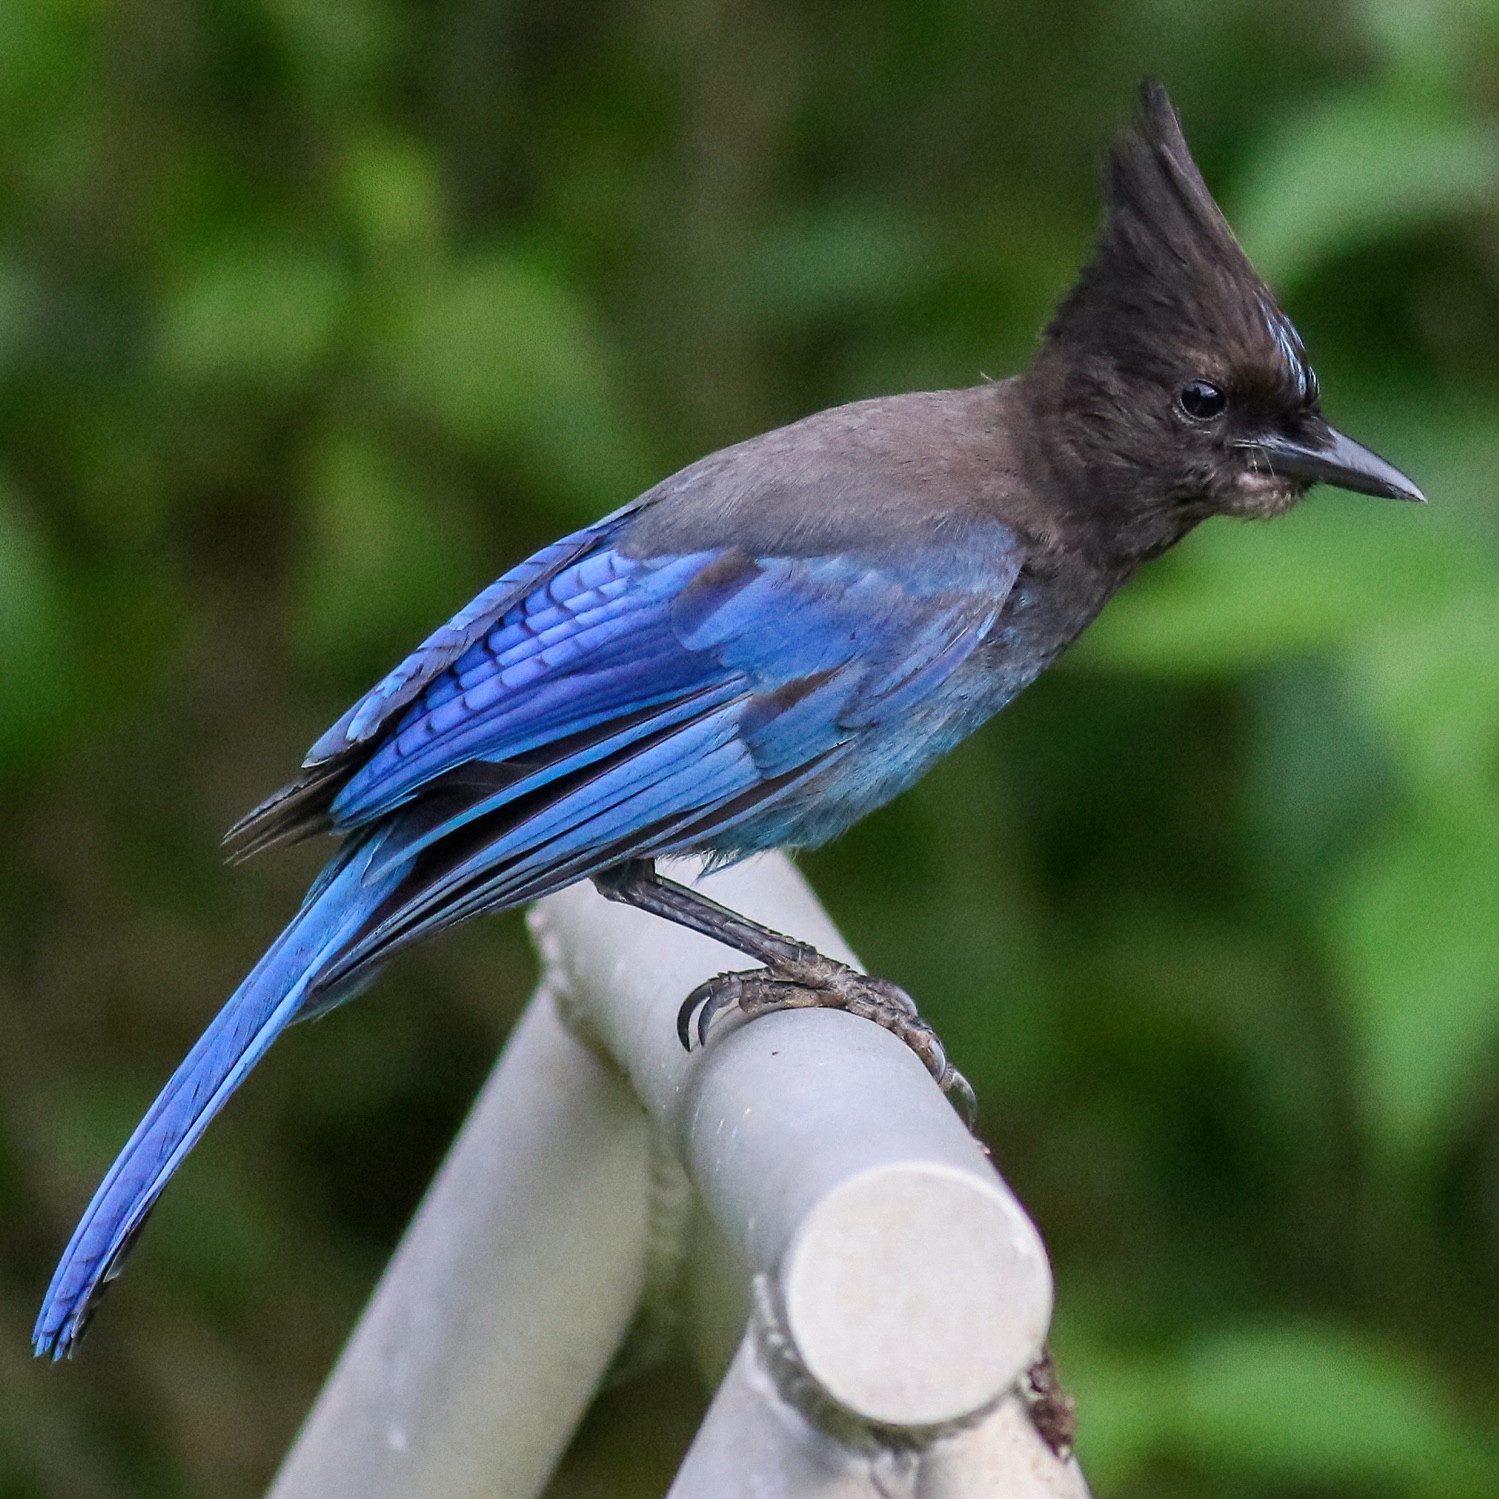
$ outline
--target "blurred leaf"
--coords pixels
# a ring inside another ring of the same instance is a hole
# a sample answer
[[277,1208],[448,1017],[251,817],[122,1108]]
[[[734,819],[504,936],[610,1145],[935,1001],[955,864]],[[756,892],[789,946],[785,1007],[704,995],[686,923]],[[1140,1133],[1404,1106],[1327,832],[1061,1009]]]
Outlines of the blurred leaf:
[[372,86],[398,44],[401,34],[396,7],[384,0],[345,0],[333,7],[314,0],[258,0],[255,6],[270,22],[306,93],[315,95]]
[[357,429],[329,433],[316,453],[309,493],[312,532],[296,584],[295,618],[298,642],[309,659],[331,668],[347,691],[403,653],[453,611],[472,582],[463,563],[467,551],[461,526],[443,501],[371,434]]
[[1493,802],[1499,787],[1499,579],[1497,575],[1484,589],[1450,600],[1434,600],[1429,610],[1373,633],[1352,661],[1360,698],[1402,759],[1420,793],[1442,797],[1450,809]]
[[244,1158],[220,1147],[211,1162],[192,1158],[174,1178],[172,1196],[153,1217],[153,1254],[158,1256],[157,1271],[175,1289],[214,1309],[232,1309],[241,1303],[233,1287],[237,1278],[263,1279],[275,1264],[279,1244],[278,1227],[266,1200],[274,1189],[263,1173],[244,1169]]
[[158,360],[167,373],[187,384],[245,385],[285,391],[305,381],[328,351],[346,313],[347,287],[335,262],[311,245],[292,242],[267,243],[245,240],[219,246],[196,261],[181,282],[163,301],[158,342]]
[[1095,1481],[1117,1486],[1165,1461],[1192,1463],[1222,1476],[1233,1474],[1302,1491],[1373,1489],[1436,1499],[1463,1499],[1492,1493],[1499,1480],[1499,1463],[1453,1415],[1449,1395],[1409,1358],[1349,1334],[1302,1323],[1227,1331],[1205,1338],[1177,1359],[1126,1363],[1082,1360],[1080,1457]]
[[452,438],[482,451],[526,458],[549,485],[560,485],[578,513],[590,515],[630,497],[644,481],[644,467],[616,401],[602,345],[585,307],[561,280],[527,258],[493,251],[414,280],[391,309],[387,337],[376,358],[398,394],[410,407],[438,421]]
[[1485,562],[1449,533],[1422,522],[1420,510],[1355,497],[1318,493],[1285,518],[1268,525],[1205,524],[1170,556],[1155,564],[1113,601],[1074,654],[1080,664],[1194,676],[1224,675],[1301,654],[1344,646],[1381,622],[1419,616],[1486,583]]
[[872,310],[886,302],[918,294],[930,279],[936,259],[927,232],[908,215],[881,210],[868,203],[845,203],[801,211],[769,226],[745,255],[742,272],[735,280],[733,291],[745,314],[758,326],[804,325],[807,320]]
[[1492,1494],[1499,1479],[1499,1467],[1454,1420],[1448,1395],[1408,1358],[1351,1335],[1307,1326],[1285,1326],[1230,1333],[1205,1342],[1185,1360],[1180,1376],[1185,1403],[1180,1439],[1188,1449],[1290,1484],[1389,1484],[1414,1494],[1447,1496]]
[[36,316],[38,293],[33,279],[18,262],[0,253],[0,373],[8,372],[25,348]]
[[1461,812],[1406,818],[1360,857],[1348,873],[1331,928],[1332,951],[1347,981],[1364,1082],[1360,1091],[1376,1138],[1400,1151],[1437,1146],[1447,1139],[1464,1100],[1492,1070],[1499,1036],[1499,805],[1466,805]]
[[54,736],[85,691],[87,685],[67,659],[67,618],[62,581],[42,540],[27,523],[14,493],[0,482],[0,762],[14,766],[43,758],[54,746]]
[[46,104],[56,106],[63,94],[88,74],[94,26],[107,8],[100,0],[72,0],[66,4],[53,0],[7,0],[0,8],[0,109],[35,135],[37,125],[56,124]]
[[1249,721],[1244,740],[1244,805],[1248,830],[1246,854],[1259,875],[1264,897],[1302,923],[1315,915],[1329,871],[1345,866],[1350,846],[1358,846],[1367,823],[1385,816],[1390,801],[1400,790],[1399,770],[1368,717],[1341,658],[1317,659],[1258,672],[1246,692]]
[[1262,142],[1247,168],[1234,219],[1244,244],[1262,275],[1283,288],[1329,257],[1456,214],[1490,210],[1499,178],[1499,131],[1487,119],[1470,117],[1395,90],[1371,88],[1329,99],[1316,108],[1289,117]]
[[1493,0],[1361,0],[1353,9],[1355,17],[1384,55],[1387,67],[1398,77],[1441,88],[1460,72],[1465,61],[1486,39],[1482,33],[1487,29],[1491,39],[1494,16]]
[[399,138],[366,136],[350,146],[339,186],[362,241],[379,250],[435,250],[442,221],[442,204],[436,162],[417,143]]

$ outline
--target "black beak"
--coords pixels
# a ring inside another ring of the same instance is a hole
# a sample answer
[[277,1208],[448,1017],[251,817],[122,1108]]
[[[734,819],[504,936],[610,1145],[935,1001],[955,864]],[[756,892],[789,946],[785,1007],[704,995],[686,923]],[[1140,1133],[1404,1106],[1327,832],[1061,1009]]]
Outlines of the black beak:
[[1252,456],[1257,465],[1274,474],[1311,483],[1320,482],[1360,493],[1424,504],[1425,496],[1411,480],[1376,454],[1331,428],[1321,440],[1303,441],[1276,434],[1245,441],[1237,445]]

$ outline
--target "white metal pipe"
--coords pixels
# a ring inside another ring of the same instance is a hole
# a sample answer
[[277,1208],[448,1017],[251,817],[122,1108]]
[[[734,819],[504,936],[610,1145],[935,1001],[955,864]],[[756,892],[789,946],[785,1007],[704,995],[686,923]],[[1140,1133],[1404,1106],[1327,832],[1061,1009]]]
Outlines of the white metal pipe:
[[1013,1394],[1006,1397],[980,1424],[938,1441],[921,1459],[915,1499],[1033,1499],[1088,1499],[1089,1491],[1074,1457],[1060,1462],[1040,1437],[1021,1399]]
[[[532,917],[546,960],[569,1000],[627,1072],[635,1089],[678,1145],[708,1206],[752,1270],[771,1275],[786,1332],[820,1392],[861,1419],[893,1426],[930,1427],[961,1419],[998,1399],[1037,1354],[1048,1326],[1052,1298],[1049,1268],[1036,1230],[913,1053],[889,1032],[841,1012],[813,1009],[768,1015],[711,1038],[706,1050],[688,1058],[676,1040],[675,1016],[683,996],[719,969],[745,962],[718,944],[575,886],[541,903]],[[789,861],[769,855],[704,878],[701,885],[714,899],[842,958],[852,956]]]
[[817,1430],[781,1399],[755,1353],[752,1338],[746,1337],[735,1354],[701,1427],[669,1491],[667,1499],[892,1499],[911,1493],[915,1474],[915,1456],[895,1457],[852,1448]]
[[[675,1040],[675,1009],[695,984],[736,959],[709,941],[576,888],[544,902],[536,924],[551,976],[521,1022],[277,1479],[271,1499],[530,1498],[545,1483],[631,1319],[644,1284],[650,1235],[652,1111],[686,1158],[731,1246],[701,1233],[693,1277],[700,1346],[721,1343],[747,1269],[767,1274],[773,1315],[795,1349],[793,1384],[863,1420],[928,1429],[975,1411],[1005,1391],[1041,1341],[1050,1307],[1050,1275],[1035,1231],[914,1057],[889,1033],[831,1010],[772,1015],[714,1037],[707,1051],[689,1059]],[[936,1499],[1001,1492],[1023,1499],[1078,1499],[1012,1399],[972,1430],[938,1440],[922,1459],[827,1435],[786,1402],[785,1359],[779,1389],[748,1342],[735,1361],[673,1490],[678,1499],[843,1499],[901,1492]],[[851,955],[789,863],[770,857],[709,878],[714,897],[847,959]],[[627,1081],[559,1021],[548,985],[562,985],[574,1026],[608,1049],[628,1073]],[[1021,1470],[1039,1472],[1053,1487],[1023,1486]]]
[[646,1254],[650,1124],[622,1078],[564,1027],[545,988],[532,1001],[406,1235],[275,1482],[271,1499],[527,1499],[542,1490],[631,1320],[642,1286]]
[[756,1354],[753,1337],[743,1339],[671,1489],[667,1499],[1090,1499],[1076,1460],[1058,1461],[1035,1431],[1021,1399],[1009,1394],[978,1424],[941,1439],[923,1452],[892,1453],[846,1444],[812,1426],[780,1396]]

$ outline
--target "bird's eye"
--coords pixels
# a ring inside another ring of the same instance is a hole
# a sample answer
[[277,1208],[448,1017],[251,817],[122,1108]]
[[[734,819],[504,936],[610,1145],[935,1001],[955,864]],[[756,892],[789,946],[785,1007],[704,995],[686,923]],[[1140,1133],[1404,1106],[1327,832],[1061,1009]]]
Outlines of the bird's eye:
[[1227,397],[1221,388],[1207,380],[1195,379],[1184,384],[1178,395],[1178,402],[1183,412],[1190,418],[1200,421],[1212,420],[1222,413],[1227,403]]

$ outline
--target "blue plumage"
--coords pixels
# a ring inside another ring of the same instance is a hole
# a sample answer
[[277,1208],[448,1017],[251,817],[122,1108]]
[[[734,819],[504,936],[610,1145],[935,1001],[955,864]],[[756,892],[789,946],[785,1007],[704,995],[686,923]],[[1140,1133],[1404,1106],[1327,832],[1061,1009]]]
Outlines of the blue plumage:
[[528,901],[620,859],[695,849],[731,858],[767,846],[819,842],[904,785],[990,704],[959,684],[963,669],[992,629],[1020,565],[1012,533],[987,521],[988,564],[956,554],[973,526],[881,562],[852,553],[748,556],[727,545],[636,555],[628,546],[635,506],[536,554],[486,590],[345,715],[310,752],[303,777],[241,825],[256,844],[323,827],[349,837],[298,915],[173,1075],[92,1201],[58,1268],[34,1333],[37,1352],[66,1355],[165,1183],[220,1106],[287,1023],[324,1011],[364,985],[393,950],[471,915]]

